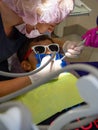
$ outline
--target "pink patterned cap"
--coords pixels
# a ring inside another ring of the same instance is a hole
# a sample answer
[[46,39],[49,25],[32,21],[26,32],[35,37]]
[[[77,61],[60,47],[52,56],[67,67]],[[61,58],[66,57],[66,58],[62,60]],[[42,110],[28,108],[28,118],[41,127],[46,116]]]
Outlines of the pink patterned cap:
[[74,5],[74,0],[3,0],[7,5],[21,17],[22,17],[23,21],[26,23],[27,23],[31,25],[36,25],[38,23],[58,23],[62,21],[73,9]]

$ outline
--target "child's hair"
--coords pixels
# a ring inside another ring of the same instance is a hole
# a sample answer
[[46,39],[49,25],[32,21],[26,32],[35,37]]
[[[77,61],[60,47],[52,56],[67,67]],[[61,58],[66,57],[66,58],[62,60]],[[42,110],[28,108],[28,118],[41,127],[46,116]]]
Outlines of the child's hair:
[[50,40],[53,44],[55,42],[51,39],[53,38],[51,38],[47,35],[42,35],[35,38],[32,38],[28,39],[28,37],[25,41],[23,45],[22,43],[22,45],[17,52],[17,55],[20,62],[22,62],[24,59],[25,54],[26,54],[30,47],[30,45],[32,42],[35,43],[46,40]]

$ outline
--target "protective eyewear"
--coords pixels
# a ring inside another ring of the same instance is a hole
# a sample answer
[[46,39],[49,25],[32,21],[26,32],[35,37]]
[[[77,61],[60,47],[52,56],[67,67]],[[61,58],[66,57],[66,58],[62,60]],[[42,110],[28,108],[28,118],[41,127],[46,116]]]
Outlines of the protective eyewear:
[[30,48],[34,51],[35,54],[44,54],[46,51],[46,47],[50,52],[54,53],[52,52],[59,52],[59,45],[54,43],[55,44],[43,45],[36,45]]
[[55,52],[59,52],[59,44],[53,43],[54,44],[44,45],[36,45],[30,48],[27,52],[24,57],[24,60],[26,60],[31,53],[33,50],[35,54],[44,54],[46,52],[46,48],[48,48],[48,49],[51,53]]

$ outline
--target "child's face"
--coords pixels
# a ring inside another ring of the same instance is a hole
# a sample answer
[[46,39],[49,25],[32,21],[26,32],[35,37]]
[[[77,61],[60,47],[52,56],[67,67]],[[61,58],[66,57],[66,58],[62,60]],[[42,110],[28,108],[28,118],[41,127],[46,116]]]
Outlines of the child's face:
[[[31,53],[29,54],[28,59],[25,61],[28,62],[28,65],[27,68],[25,67],[25,69],[22,67],[25,71],[30,71],[36,69],[36,65],[37,65],[37,60],[35,56],[36,52],[34,52],[34,49],[32,49]],[[30,44],[30,48],[29,49],[33,47],[34,48],[37,45],[38,46],[38,45],[50,45],[50,44],[56,44],[51,42],[50,40],[44,40],[44,41],[36,42],[36,43],[33,43],[33,42]],[[46,50],[44,51],[44,54],[51,54],[51,51],[46,47]],[[59,46],[58,47],[59,48]],[[26,66],[26,65],[25,66]]]
[[[28,59],[32,67],[32,71],[34,69],[36,69],[37,60],[36,60],[35,56],[35,52],[33,50],[32,52],[29,56]],[[47,45],[51,44],[51,41],[47,40],[43,41],[41,41],[37,43],[31,43],[31,46],[29,47],[32,47],[36,45]],[[48,49],[47,48],[45,53],[48,54],[50,53]]]

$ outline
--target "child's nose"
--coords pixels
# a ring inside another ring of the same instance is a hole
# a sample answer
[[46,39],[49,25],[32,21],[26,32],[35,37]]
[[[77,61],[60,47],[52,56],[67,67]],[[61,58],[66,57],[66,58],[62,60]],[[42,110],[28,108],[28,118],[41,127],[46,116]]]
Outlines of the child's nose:
[[50,50],[47,48],[46,49],[46,54],[51,54]]

